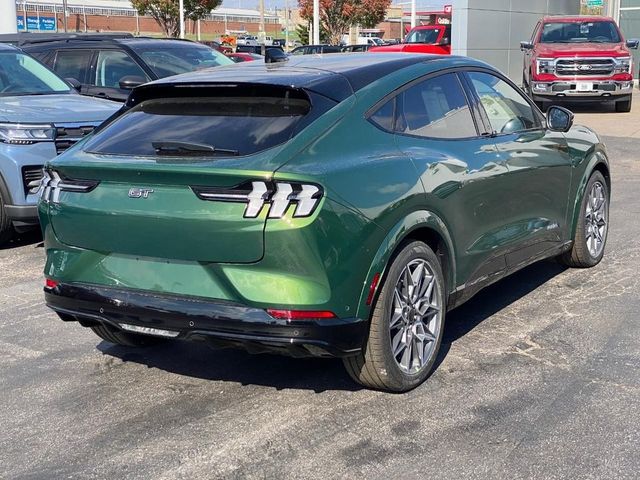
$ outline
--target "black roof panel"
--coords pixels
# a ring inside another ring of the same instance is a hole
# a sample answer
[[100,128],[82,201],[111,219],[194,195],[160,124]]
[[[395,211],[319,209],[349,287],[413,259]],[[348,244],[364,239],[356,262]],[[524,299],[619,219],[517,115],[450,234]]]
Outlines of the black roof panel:
[[152,89],[154,85],[179,84],[234,83],[257,83],[290,86],[296,88],[305,88],[340,102],[370,83],[395,71],[415,64],[432,60],[440,57],[435,55],[396,53],[337,53],[335,54],[313,55],[293,57],[287,62],[266,64],[262,62],[245,62],[229,66],[206,69],[158,80],[148,84]]

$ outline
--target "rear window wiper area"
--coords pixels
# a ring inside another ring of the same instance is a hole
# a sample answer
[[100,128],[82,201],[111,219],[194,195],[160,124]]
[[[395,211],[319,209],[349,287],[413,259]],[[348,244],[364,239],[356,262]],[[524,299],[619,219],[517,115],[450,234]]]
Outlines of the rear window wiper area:
[[239,150],[217,148],[211,145],[187,142],[175,141],[158,141],[152,142],[152,146],[158,156],[208,156],[212,155],[239,156]]

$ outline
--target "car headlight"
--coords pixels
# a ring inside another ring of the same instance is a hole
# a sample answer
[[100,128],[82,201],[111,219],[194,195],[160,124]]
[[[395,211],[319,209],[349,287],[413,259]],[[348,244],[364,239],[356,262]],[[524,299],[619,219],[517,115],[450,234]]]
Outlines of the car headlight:
[[50,124],[30,124],[8,123],[0,123],[0,142],[9,144],[26,145],[42,142],[53,141],[55,137],[56,128]]
[[195,194],[203,200],[247,203],[244,215],[245,218],[257,218],[265,205],[269,206],[268,218],[281,218],[291,205],[295,205],[292,217],[298,218],[312,215],[323,196],[323,189],[318,185],[293,182],[285,182],[251,181],[229,188],[203,187],[195,186],[191,187]]
[[540,58],[536,60],[537,70],[537,74],[551,74],[555,73],[555,59],[550,59]]
[[632,57],[621,57],[615,59],[615,73],[631,73],[632,69]]

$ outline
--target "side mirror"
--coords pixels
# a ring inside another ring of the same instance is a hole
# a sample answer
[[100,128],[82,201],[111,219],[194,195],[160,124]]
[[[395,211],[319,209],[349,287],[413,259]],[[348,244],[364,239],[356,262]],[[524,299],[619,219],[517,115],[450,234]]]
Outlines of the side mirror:
[[122,77],[119,81],[119,85],[121,89],[132,89],[143,84],[147,82],[147,80],[140,76],[129,75]]
[[636,39],[630,39],[632,40],[627,40],[626,43],[627,48],[634,49],[638,49],[640,42],[640,40]]
[[552,131],[561,132],[567,132],[571,129],[574,120],[574,116],[572,112],[565,108],[557,106],[551,106],[547,111],[547,128]]
[[521,42],[520,43],[520,47],[521,51],[530,50],[532,50],[534,47],[533,43],[529,41],[523,41]]
[[283,51],[278,48],[265,48],[265,63],[275,63],[284,62],[288,61],[288,57]]
[[441,46],[447,46],[451,44],[450,39],[449,37],[443,37],[443,38],[439,44]]
[[65,78],[65,81],[72,87],[79,92],[81,90],[82,84],[76,79],[72,77],[67,77],[69,78]]

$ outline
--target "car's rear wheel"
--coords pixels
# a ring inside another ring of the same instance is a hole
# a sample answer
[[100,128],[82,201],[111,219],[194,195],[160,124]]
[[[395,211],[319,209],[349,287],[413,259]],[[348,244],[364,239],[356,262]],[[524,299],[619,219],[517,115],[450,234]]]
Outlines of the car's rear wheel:
[[352,378],[366,387],[397,392],[404,392],[417,386],[427,378],[434,366],[442,338],[446,308],[444,279],[440,262],[432,250],[424,242],[414,241],[405,245],[396,256],[392,263],[373,310],[368,338],[363,351],[359,355],[344,359],[345,366]]
[[13,227],[12,222],[7,213],[5,209],[5,204],[1,194],[0,197],[0,246],[6,242],[12,237],[13,233]]
[[152,336],[121,331],[106,325],[98,325],[90,327],[92,331],[102,339],[110,343],[130,347],[152,346],[161,343],[166,342],[166,339]]
[[577,224],[572,248],[560,257],[560,262],[570,267],[583,268],[593,267],[598,264],[603,257],[608,233],[609,205],[610,196],[606,180],[600,172],[596,171],[591,176],[586,187]]
[[615,106],[616,112],[625,113],[627,113],[631,111],[632,105],[632,100],[630,97],[628,100],[618,101],[616,101]]

